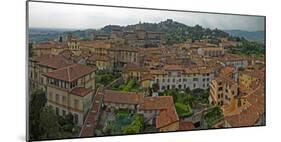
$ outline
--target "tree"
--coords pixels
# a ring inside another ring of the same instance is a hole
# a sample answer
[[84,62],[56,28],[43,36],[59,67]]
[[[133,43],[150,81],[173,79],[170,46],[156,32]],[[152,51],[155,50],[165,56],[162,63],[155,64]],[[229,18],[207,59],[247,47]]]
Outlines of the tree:
[[134,119],[132,123],[131,124],[124,127],[122,129],[123,134],[132,134],[141,133],[143,131],[144,125],[144,119],[142,115],[140,114],[136,114],[134,117]]
[[52,108],[48,107],[44,107],[44,108],[40,114],[40,120],[39,118],[40,124],[40,126],[44,132],[44,134],[39,138],[43,139],[58,138],[62,137],[61,136],[59,129],[60,127],[57,116],[56,115]]
[[47,101],[45,94],[45,92],[41,89],[35,89],[31,94],[30,100],[29,103],[29,127],[30,139],[38,139],[40,135],[42,135],[44,133],[40,127],[40,123],[39,118],[40,120],[40,114],[45,105]]
[[154,83],[153,85],[152,83],[152,90],[153,92],[157,92],[159,89],[159,84],[158,83]]

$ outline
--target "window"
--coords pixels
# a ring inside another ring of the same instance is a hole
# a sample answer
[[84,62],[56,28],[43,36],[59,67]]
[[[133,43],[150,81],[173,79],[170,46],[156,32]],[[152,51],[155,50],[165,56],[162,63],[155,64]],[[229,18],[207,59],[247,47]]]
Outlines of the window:
[[193,81],[198,81],[198,78],[193,78]]
[[165,81],[164,77],[162,80],[163,84]]
[[175,82],[175,78],[173,78],[173,82]]
[[76,114],[74,114],[74,123],[77,124],[78,124],[78,115]]
[[193,84],[193,88],[196,88],[196,84]]
[[183,82],[186,82],[188,80],[185,78],[184,77]]
[[76,98],[74,101],[74,108],[77,109],[78,109],[79,105],[79,102]]
[[59,95],[57,93],[56,96],[55,101],[59,103]]
[[169,84],[170,80],[170,79],[168,79],[167,81]]
[[179,82],[181,82],[181,79],[179,79]]
[[53,100],[53,93],[51,92],[49,92],[49,100]]
[[65,116],[66,115],[66,111],[64,110],[62,110],[62,115]]
[[56,115],[59,115],[59,109],[60,108],[56,107]]
[[62,96],[62,103],[65,104],[66,104],[66,97],[64,96]]

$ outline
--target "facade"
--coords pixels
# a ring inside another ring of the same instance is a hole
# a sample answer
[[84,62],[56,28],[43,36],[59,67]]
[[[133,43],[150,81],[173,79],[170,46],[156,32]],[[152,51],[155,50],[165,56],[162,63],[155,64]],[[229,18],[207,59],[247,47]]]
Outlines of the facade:
[[122,75],[123,80],[126,82],[131,79],[136,79],[137,81],[141,81],[146,76],[149,74],[149,70],[143,67],[140,67],[139,65],[128,63],[130,64],[126,64],[123,70]]
[[198,88],[205,89],[209,88],[209,85],[211,81],[214,77],[214,71],[212,68],[206,67],[184,67],[177,65],[167,65],[162,68],[164,69],[155,70],[151,70],[151,72],[150,72],[155,78],[153,82],[158,84],[160,89],[159,91],[162,92],[167,89],[177,88],[178,89],[184,89],[188,88],[192,90]]
[[76,64],[69,66],[56,70],[49,72],[43,75],[47,78],[47,87],[46,91],[47,97],[47,105],[52,107],[58,115],[62,116],[67,114],[72,113],[74,117],[74,123],[80,126],[83,125],[84,120],[85,116],[88,111],[92,101],[95,88],[95,69],[84,65]]
[[224,54],[224,48],[216,47],[207,47],[203,48],[199,48],[198,50],[198,54],[205,57],[216,57],[223,56]]
[[226,66],[232,66],[236,68],[237,69],[242,68],[246,68],[248,65],[248,60],[244,59],[245,58],[240,57],[230,54],[224,56],[217,60],[223,65]]
[[222,106],[224,113],[226,113],[229,111],[231,111],[236,108],[237,104],[238,88],[238,84],[230,78],[222,77],[224,76],[220,76],[218,77],[217,77],[213,80],[212,81],[210,86],[210,90],[209,103],[213,105],[217,105]]
[[140,58],[140,54],[139,56],[138,50],[137,48],[129,47],[124,47],[122,48],[116,47],[112,48],[111,48],[108,50],[109,54],[109,58],[113,59],[112,60],[113,68],[113,70],[117,71],[121,71],[125,64],[131,63],[135,64],[139,64]]
[[38,87],[43,89],[44,91],[47,83],[46,79],[43,75],[43,74],[68,66],[73,64],[73,62],[62,57],[63,56],[47,55],[42,55],[40,56],[31,58],[29,61],[29,72],[30,86],[32,90],[32,88],[36,88]]

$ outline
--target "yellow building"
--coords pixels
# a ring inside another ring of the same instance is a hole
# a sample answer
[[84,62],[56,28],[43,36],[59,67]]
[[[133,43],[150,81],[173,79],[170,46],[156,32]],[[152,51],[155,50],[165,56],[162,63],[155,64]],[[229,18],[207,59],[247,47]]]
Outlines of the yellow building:
[[211,103],[209,104],[222,106],[224,113],[229,113],[227,112],[234,111],[237,107],[237,98],[236,98],[238,94],[238,84],[231,79],[232,78],[228,78],[221,76],[220,76],[211,81],[210,87],[210,91],[209,102]]
[[86,63],[87,61],[87,65],[94,66],[99,70],[111,70],[112,68],[112,66],[110,58],[107,56],[100,56],[96,54],[95,54],[91,56],[87,59]]
[[149,70],[146,69],[146,68],[138,66],[139,65],[128,63],[130,64],[126,64],[123,70],[122,75],[123,80],[126,82],[131,79],[136,79],[137,81],[141,81],[143,76],[147,75],[148,73],[149,75]]
[[255,77],[255,73],[253,72],[245,71],[239,74],[239,84],[243,85],[247,88],[249,88],[252,83],[255,82],[259,81],[259,79],[256,75]]
[[73,114],[74,118],[74,123],[80,126],[83,125],[84,120],[87,113],[91,104],[93,98],[95,86],[95,69],[91,67],[86,66],[77,64],[73,64],[73,65],[62,68],[49,72],[43,75],[47,78],[47,87],[46,91],[47,97],[47,105],[52,107],[58,115],[64,116],[69,113]]

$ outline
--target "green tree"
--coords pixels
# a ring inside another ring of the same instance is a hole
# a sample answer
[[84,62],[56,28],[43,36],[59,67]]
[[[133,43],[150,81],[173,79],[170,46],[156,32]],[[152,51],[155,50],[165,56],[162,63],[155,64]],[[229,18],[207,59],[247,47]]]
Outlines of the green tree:
[[60,127],[57,116],[56,115],[52,108],[48,107],[44,107],[44,108],[40,114],[40,120],[39,118],[41,128],[44,132],[44,134],[39,138],[43,139],[58,138],[62,137],[61,136],[60,130],[59,132]]
[[131,124],[124,127],[122,129],[123,134],[132,134],[141,133],[143,131],[144,125],[144,119],[142,115],[140,114],[136,114],[134,117],[134,119],[132,123]]
[[40,135],[41,135],[45,132],[40,127],[40,123],[39,118],[40,120],[40,114],[45,105],[47,101],[45,94],[45,92],[41,89],[35,89],[31,94],[29,104],[29,130],[30,138],[31,140],[36,139],[38,139]]

